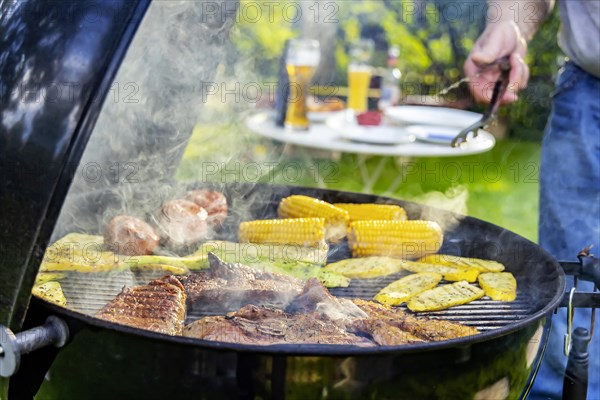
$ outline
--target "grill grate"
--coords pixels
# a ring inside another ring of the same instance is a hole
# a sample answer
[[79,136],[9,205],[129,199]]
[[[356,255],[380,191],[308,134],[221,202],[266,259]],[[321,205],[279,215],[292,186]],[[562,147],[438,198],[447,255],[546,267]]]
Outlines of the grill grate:
[[[94,274],[71,273],[61,280],[61,284],[68,302],[67,308],[89,315],[93,315],[118,294],[124,286],[143,285],[166,274],[162,272],[143,272],[133,273],[128,271],[110,274]],[[531,305],[535,304],[525,291],[518,291],[516,300],[512,302],[506,302],[494,301],[486,297],[461,306],[457,306],[446,310],[418,314],[424,316],[437,317],[475,327],[483,332],[500,328],[511,324],[528,317],[535,311]],[[333,288],[329,291],[337,297],[346,298],[360,298],[370,300],[383,287],[405,275],[404,272],[375,279],[353,279],[349,287],[345,288]],[[208,315],[212,314],[193,312],[188,314],[186,324]],[[405,306],[400,307],[407,311]]]

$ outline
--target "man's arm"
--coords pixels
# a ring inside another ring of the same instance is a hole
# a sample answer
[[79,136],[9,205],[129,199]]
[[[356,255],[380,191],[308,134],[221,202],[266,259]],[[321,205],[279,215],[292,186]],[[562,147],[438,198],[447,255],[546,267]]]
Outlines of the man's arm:
[[529,77],[529,69],[524,60],[527,50],[527,43],[534,35],[541,24],[550,13],[554,5],[554,0],[488,0],[487,24],[485,29],[476,42],[465,63],[464,70],[466,76],[470,77],[470,87],[474,97],[479,102],[490,102],[493,83],[498,79],[499,73],[496,67],[482,71],[482,67],[504,56],[510,56],[511,70],[509,88],[503,98],[503,104],[517,100],[517,91],[526,87]]

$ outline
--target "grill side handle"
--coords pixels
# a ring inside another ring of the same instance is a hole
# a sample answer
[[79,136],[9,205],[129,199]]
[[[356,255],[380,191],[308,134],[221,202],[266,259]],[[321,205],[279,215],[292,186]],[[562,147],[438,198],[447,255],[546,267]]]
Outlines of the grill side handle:
[[[566,274],[583,281],[593,282],[596,287],[600,287],[600,258],[596,258],[588,252],[591,247],[587,247],[580,252],[577,257],[579,261],[559,261],[559,263]],[[570,300],[570,294],[567,290],[564,295],[560,307],[567,307],[571,301],[573,307],[582,308],[600,308],[600,293],[596,292],[575,292]]]
[[594,282],[597,287],[600,287],[600,260],[592,257],[584,258],[580,261],[561,261],[559,262],[565,273],[565,274],[573,276],[583,281]]
[[591,340],[591,336],[588,330],[579,326],[574,331],[572,337],[572,346],[570,351],[563,384],[563,400],[585,400],[587,396],[588,382],[588,373],[589,359],[588,346]]
[[17,371],[19,367],[21,359],[21,355],[52,345],[59,348],[65,345],[69,338],[69,329],[65,321],[55,316],[49,316],[43,325],[15,334],[7,327],[0,325],[0,377],[8,378],[14,375]]

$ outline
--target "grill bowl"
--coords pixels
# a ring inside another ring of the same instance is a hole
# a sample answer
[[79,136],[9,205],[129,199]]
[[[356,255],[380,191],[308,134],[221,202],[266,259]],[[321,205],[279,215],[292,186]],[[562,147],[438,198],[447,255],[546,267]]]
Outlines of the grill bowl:
[[[102,321],[88,316],[114,296],[113,292],[96,285],[93,296],[74,302],[66,309],[35,299],[27,322],[33,326],[50,313],[64,316],[76,336],[65,349],[35,353],[24,357],[21,370],[11,383],[12,390],[32,390],[23,377],[39,376],[56,355],[47,381],[41,387],[41,397],[54,398],[124,396],[136,398],[161,398],[172,395],[178,398],[408,398],[469,398],[484,390],[508,391],[510,399],[524,397],[539,365],[550,324],[550,316],[562,298],[565,282],[561,268],[550,256],[533,243],[509,231],[479,220],[416,204],[368,195],[317,189],[267,185],[230,184],[216,188],[226,193],[232,212],[223,239],[235,239],[235,228],[242,219],[274,217],[279,199],[291,194],[305,194],[333,202],[382,202],[403,205],[411,219],[421,218],[439,221],[445,230],[445,240],[441,252],[464,256],[494,259],[503,263],[517,278],[519,290],[516,302],[505,303],[482,299],[467,305],[429,314],[478,327],[482,334],[447,341],[399,346],[362,348],[352,346],[292,345],[255,346],[204,341],[181,337],[172,337]],[[111,193],[91,194],[81,201],[82,220],[71,214],[79,229],[83,220],[88,224],[86,231],[94,233],[113,209],[121,209],[122,198]],[[398,275],[376,280],[356,280],[347,288],[331,289],[334,296],[369,298]],[[63,282],[67,297],[77,298],[77,292],[88,283],[81,274],[72,274]],[[330,249],[330,260],[348,257],[347,245],[343,244]],[[98,374],[112,383],[105,385],[97,385]],[[151,275],[138,275],[140,283],[152,279]],[[190,321],[203,316],[191,314]],[[67,224],[62,227],[67,231],[74,228]],[[97,211],[90,214],[90,205]]]

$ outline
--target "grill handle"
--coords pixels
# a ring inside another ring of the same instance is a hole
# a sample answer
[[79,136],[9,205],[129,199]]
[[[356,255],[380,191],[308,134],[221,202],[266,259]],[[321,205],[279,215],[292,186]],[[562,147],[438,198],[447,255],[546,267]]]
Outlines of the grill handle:
[[587,396],[588,380],[588,371],[589,359],[588,346],[591,340],[591,337],[588,330],[579,326],[574,331],[572,335],[572,346],[570,351],[563,384],[563,400],[585,400]]
[[46,320],[45,324],[16,334],[16,335],[7,327],[0,325],[0,377],[8,378],[15,374],[19,367],[21,359],[21,355],[26,354],[46,346],[53,345],[56,347],[63,347],[69,338],[69,330],[66,322],[59,318],[54,316],[49,316]]

